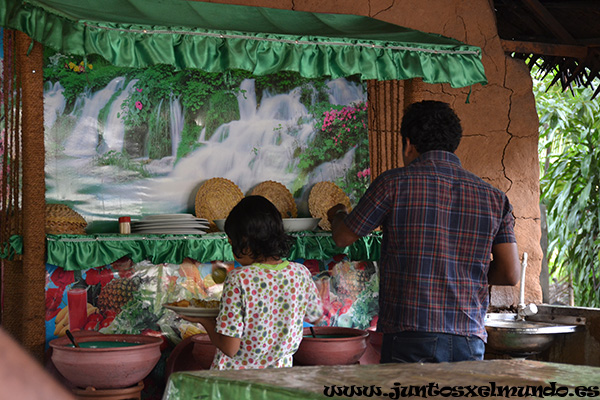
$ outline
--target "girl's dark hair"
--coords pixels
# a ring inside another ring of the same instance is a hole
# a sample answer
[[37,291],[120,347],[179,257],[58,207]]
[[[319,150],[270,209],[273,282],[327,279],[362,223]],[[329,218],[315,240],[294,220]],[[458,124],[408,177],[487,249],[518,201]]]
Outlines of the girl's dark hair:
[[403,145],[406,145],[406,138],[410,138],[410,143],[415,146],[416,150],[421,154],[431,150],[442,150],[453,152],[457,149],[462,137],[462,127],[459,118],[448,104],[443,102],[429,100],[411,104],[405,111],[401,125],[401,132]]
[[238,258],[244,255],[248,255],[255,259],[272,257],[277,258],[286,257],[289,253],[292,241],[291,237],[285,233],[281,215],[277,208],[267,198],[260,196],[247,196],[240,201],[231,211],[226,220],[224,228],[231,242],[233,254]]

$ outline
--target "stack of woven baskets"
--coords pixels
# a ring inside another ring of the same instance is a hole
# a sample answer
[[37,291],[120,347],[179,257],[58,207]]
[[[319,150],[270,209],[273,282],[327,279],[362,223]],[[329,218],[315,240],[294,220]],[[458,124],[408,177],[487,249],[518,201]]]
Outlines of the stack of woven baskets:
[[85,235],[86,233],[85,229],[88,224],[82,216],[68,206],[63,204],[46,204],[46,234],[76,234]]
[[[195,204],[196,217],[208,219],[210,226],[210,232],[219,231],[212,220],[226,219],[233,207],[245,196],[240,188],[233,182],[227,179],[216,177],[208,180],[201,185],[196,195]],[[341,203],[345,205],[348,210],[352,209],[350,200],[340,187],[331,181],[317,182],[312,188],[308,200],[309,210],[313,218],[320,218],[319,227],[324,230],[331,230],[331,226],[327,218],[327,211],[335,205]],[[297,218],[298,212],[296,203],[292,194],[283,184],[273,181],[265,181],[255,186],[248,194],[253,195],[260,195],[270,200],[280,212],[283,219],[290,218]]]

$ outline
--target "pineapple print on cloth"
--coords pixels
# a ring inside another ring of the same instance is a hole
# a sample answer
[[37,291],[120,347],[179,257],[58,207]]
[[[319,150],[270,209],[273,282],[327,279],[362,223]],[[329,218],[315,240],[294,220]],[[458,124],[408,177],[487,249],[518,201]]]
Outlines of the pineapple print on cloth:
[[369,279],[373,272],[370,272],[361,265],[347,261],[342,261],[334,266],[331,272],[332,280],[333,278],[333,287],[336,293],[339,298],[347,298],[354,302],[365,287]]
[[110,281],[101,291],[98,297],[98,307],[103,311],[113,311],[117,314],[119,314],[123,306],[133,299],[134,292],[140,287],[140,281],[139,277],[133,277],[131,278],[116,278]]
[[328,275],[321,278],[321,284],[327,287],[328,292],[323,301],[323,305],[325,313],[323,320],[328,326],[335,326],[365,329],[375,324],[378,311],[379,281],[375,264],[367,261],[351,262],[345,259],[329,265]]

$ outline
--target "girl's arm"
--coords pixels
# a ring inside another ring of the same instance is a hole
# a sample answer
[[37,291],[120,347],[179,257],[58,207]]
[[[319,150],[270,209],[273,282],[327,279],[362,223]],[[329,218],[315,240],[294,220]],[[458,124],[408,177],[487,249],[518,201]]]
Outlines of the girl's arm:
[[182,316],[182,318],[188,321],[202,324],[213,344],[229,357],[233,357],[239,350],[241,345],[241,339],[234,337],[224,335],[216,331],[215,327],[216,325],[216,317],[190,317]]

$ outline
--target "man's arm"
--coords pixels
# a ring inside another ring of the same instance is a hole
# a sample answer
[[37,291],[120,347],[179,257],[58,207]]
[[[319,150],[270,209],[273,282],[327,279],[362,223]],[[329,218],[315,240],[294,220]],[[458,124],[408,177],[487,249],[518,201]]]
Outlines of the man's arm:
[[345,247],[352,244],[359,239],[359,236],[349,229],[343,221],[347,214],[348,216],[346,207],[342,204],[338,204],[327,211],[327,216],[332,228],[332,237],[337,247]]
[[520,279],[521,266],[519,260],[517,245],[516,243],[500,243],[502,244],[493,245],[492,250],[493,258],[488,273],[488,281],[489,285],[516,285]]

